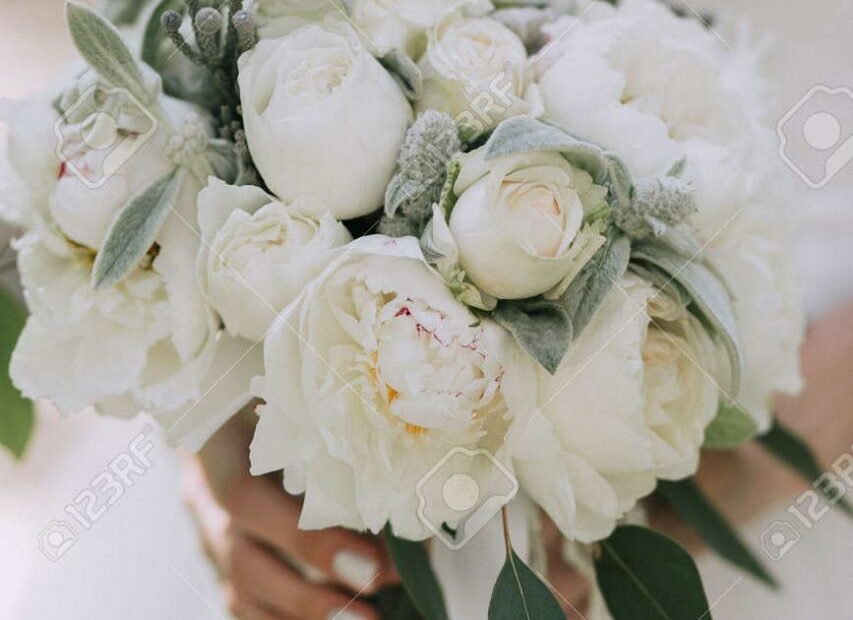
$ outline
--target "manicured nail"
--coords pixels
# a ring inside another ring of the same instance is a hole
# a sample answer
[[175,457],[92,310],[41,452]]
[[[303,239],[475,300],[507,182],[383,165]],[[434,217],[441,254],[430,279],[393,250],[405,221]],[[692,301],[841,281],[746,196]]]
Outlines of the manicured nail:
[[328,615],[328,620],[366,620],[364,616],[350,609],[345,608],[341,608],[333,611]]
[[[350,551],[345,550],[338,553],[333,560],[333,569],[338,578],[354,589],[361,590],[367,587],[377,575],[379,567],[376,561],[369,557]],[[343,620],[348,620],[347,616],[343,616]]]

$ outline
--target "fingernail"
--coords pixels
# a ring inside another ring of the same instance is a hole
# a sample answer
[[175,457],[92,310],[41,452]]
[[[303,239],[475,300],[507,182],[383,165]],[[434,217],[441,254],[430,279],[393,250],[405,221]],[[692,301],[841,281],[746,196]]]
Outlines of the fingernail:
[[[369,557],[350,551],[341,551],[333,558],[333,570],[340,580],[356,590],[361,590],[367,587],[377,575],[379,566],[376,561]],[[350,620],[345,616],[339,616],[345,620]]]
[[331,612],[328,617],[328,620],[367,620],[364,616],[350,609],[341,608]]

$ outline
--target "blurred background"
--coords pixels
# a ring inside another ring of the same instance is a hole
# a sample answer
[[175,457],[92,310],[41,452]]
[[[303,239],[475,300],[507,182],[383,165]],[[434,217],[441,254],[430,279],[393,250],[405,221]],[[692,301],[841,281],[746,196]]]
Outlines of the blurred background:
[[[180,474],[177,457],[144,419],[124,422],[84,414],[63,421],[49,406],[39,406],[36,433],[21,464],[0,450],[0,620],[149,620],[200,620],[228,618],[211,568],[207,564],[180,496]],[[699,560],[716,619],[853,619],[853,542],[847,522],[833,510],[798,540],[786,557],[772,565],[784,588],[774,593],[708,555]],[[853,87],[853,4],[848,0],[813,0],[809,2],[781,2],[769,0],[675,0],[686,12],[711,12],[723,17],[738,16],[754,37],[768,41],[767,69],[778,85],[774,122],[816,85]],[[853,162],[825,187],[816,191],[797,180],[796,258],[807,294],[810,320],[814,321],[853,298]],[[63,24],[62,0],[0,0],[0,97],[25,97],[47,87],[59,69],[75,57]],[[99,484],[99,475],[115,466],[116,456],[143,447],[151,465],[129,479],[111,507],[89,520],[91,527],[66,528],[75,516],[65,508]],[[742,528],[744,539],[760,554],[761,537],[786,511],[783,503]],[[853,402],[838,402],[838,415],[853,415]],[[735,37],[733,29],[720,29],[721,38]]]

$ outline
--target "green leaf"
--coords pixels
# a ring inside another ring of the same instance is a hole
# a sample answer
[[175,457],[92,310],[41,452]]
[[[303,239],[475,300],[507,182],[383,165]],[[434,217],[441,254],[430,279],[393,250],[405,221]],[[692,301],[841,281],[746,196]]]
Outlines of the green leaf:
[[774,578],[741,539],[737,533],[702,493],[692,479],[674,482],[668,481],[660,481],[656,490],[682,519],[696,531],[709,546],[721,556],[735,565],[747,571],[766,584],[775,589],[778,585]]
[[215,176],[227,183],[232,184],[236,182],[239,172],[239,162],[234,142],[222,139],[211,139],[209,142],[206,155]]
[[551,374],[556,372],[573,339],[572,319],[568,310],[560,302],[534,298],[517,301],[500,301],[493,315],[494,320],[510,332],[527,352]]
[[434,573],[426,550],[422,542],[415,542],[401,539],[394,536],[389,525],[384,532],[385,540],[390,554],[404,586],[417,610],[424,616],[425,620],[447,620],[448,616],[442,591],[438,581]]
[[790,467],[826,497],[831,503],[836,504],[849,516],[853,518],[853,509],[846,499],[838,495],[834,495],[826,488],[821,486],[816,483],[825,473],[811,449],[805,441],[776,420],[768,433],[758,438],[759,443],[771,454],[780,461]]
[[174,204],[183,175],[178,173],[178,169],[175,169],[132,198],[127,206],[116,214],[107,233],[104,243],[95,260],[92,276],[92,285],[95,289],[114,285],[132,271],[151,248],[162,225]]
[[375,607],[381,620],[423,620],[423,616],[418,612],[404,588],[397,586],[389,586],[382,589],[374,595],[367,597],[368,602],[372,603]]
[[19,335],[23,328],[26,320],[26,309],[7,291],[0,287],[0,444],[10,450],[18,460],[22,457],[33,430],[34,420],[32,403],[24,398],[13,385],[9,373],[10,360]]
[[565,616],[552,592],[534,572],[510,549],[505,563],[499,574],[493,590],[489,607],[488,620],[565,620]]
[[595,561],[596,576],[599,587],[614,620],[713,620],[697,567],[688,552],[678,544],[660,533],[636,525],[621,525],[609,537],[600,543],[602,553]]
[[148,4],[147,0],[106,0],[103,4],[103,11],[105,16],[113,23],[118,26],[126,26],[134,24]]
[[592,177],[595,184],[602,184],[607,178],[612,162],[601,148],[593,144],[576,138],[559,128],[528,116],[514,116],[500,123],[487,141],[485,155],[486,160],[522,152],[543,151],[561,153],[573,164],[587,171]]
[[704,448],[726,450],[735,448],[754,439],[758,433],[758,427],[753,419],[734,403],[721,403],[717,415],[705,431]]
[[394,77],[404,94],[409,100],[414,101],[420,97],[423,87],[423,79],[421,70],[415,62],[405,53],[397,49],[393,49],[379,59],[380,64]]
[[615,284],[626,273],[629,263],[631,248],[629,239],[612,228],[607,232],[607,241],[596,253],[572,281],[560,299],[565,304],[571,318],[573,329],[573,338],[577,338],[582,332]]
[[681,255],[665,245],[654,241],[645,241],[634,244],[632,251],[632,260],[639,261],[641,265],[650,264],[662,270],[689,294],[699,314],[722,341],[728,354],[731,371],[731,397],[736,396],[739,390],[742,376],[742,361],[735,315],[727,289],[718,277],[702,263]]
[[115,27],[90,7],[69,0],[66,5],[66,16],[70,33],[77,49],[89,65],[110,85],[125,89],[142,104],[149,103],[150,96],[140,69]]

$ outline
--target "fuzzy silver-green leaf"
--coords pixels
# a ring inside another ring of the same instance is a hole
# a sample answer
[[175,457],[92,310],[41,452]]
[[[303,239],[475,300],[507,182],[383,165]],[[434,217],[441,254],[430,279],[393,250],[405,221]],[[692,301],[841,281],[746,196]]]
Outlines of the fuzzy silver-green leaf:
[[135,268],[152,246],[159,231],[174,204],[183,175],[175,169],[133,197],[125,208],[118,212],[110,226],[104,243],[96,258],[92,275],[92,286],[97,289],[114,285],[121,280]]

